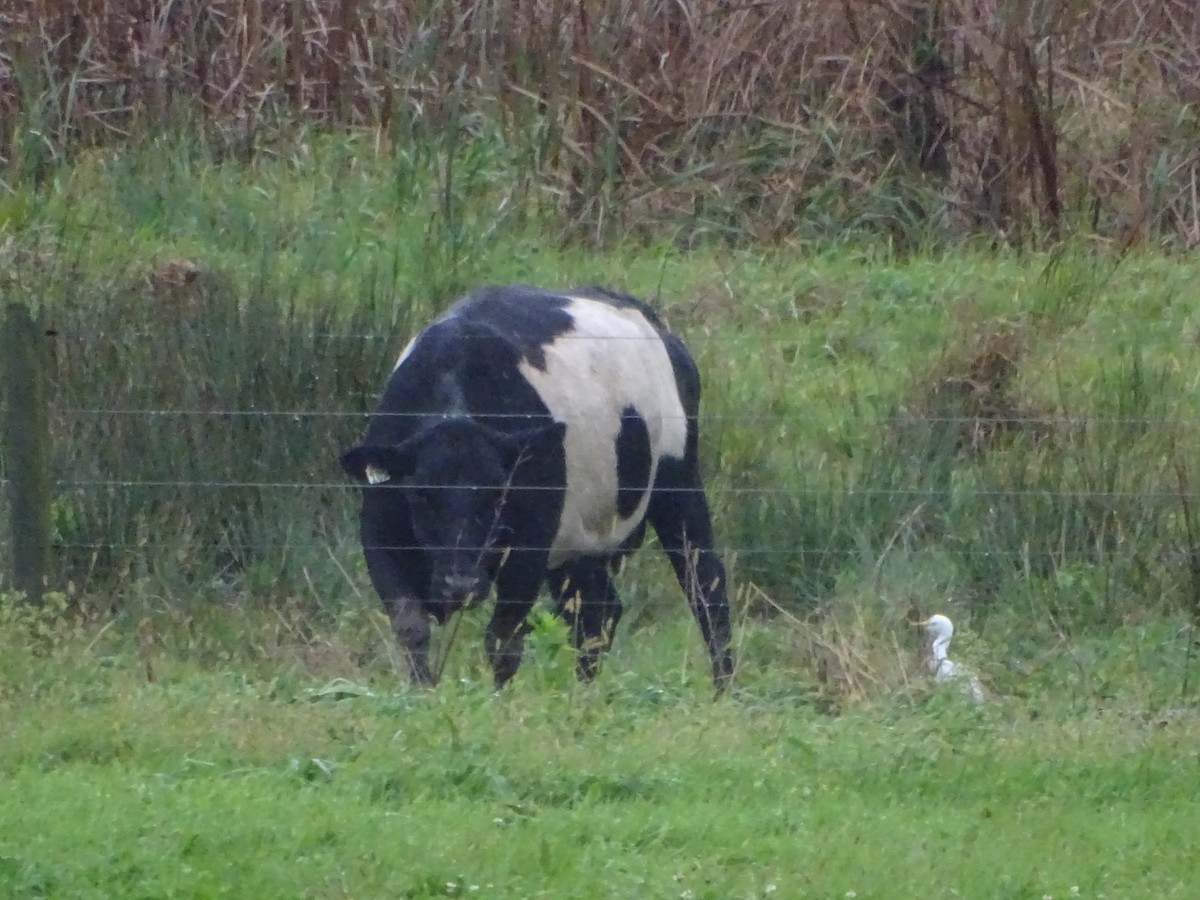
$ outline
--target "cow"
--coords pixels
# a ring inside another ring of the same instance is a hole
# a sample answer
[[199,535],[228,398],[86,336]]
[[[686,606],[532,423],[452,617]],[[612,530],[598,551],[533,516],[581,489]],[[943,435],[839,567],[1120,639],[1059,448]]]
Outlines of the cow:
[[360,539],[369,577],[386,610],[415,682],[432,686],[438,679],[428,660],[432,621],[443,625],[454,612],[484,601],[494,586],[496,599],[483,642],[497,689],[509,681],[519,668],[528,615],[545,586],[577,649],[577,677],[588,682],[611,641],[623,608],[612,580],[624,558],[642,543],[648,522],[653,526],[707,644],[717,694],[726,688],[733,670],[726,576],[715,541],[698,459],[699,372],[690,353],[648,305],[628,295],[592,286],[560,293],[526,285],[486,286],[460,299],[408,343],[390,374],[361,444],[341,454],[342,469],[361,486]]

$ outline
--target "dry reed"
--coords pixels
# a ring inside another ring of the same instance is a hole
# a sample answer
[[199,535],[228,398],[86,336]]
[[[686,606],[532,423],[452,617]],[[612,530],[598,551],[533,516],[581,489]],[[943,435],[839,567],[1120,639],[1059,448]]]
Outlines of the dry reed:
[[850,207],[900,175],[927,190],[920,214],[1017,242],[1083,228],[1122,249],[1155,239],[1190,248],[1200,242],[1200,23],[1191,0],[785,0],[510,0],[9,0],[0,16],[0,156],[14,157],[22,125],[36,109],[38,129],[58,148],[90,145],[146,129],[181,102],[220,127],[248,134],[279,115],[394,132],[398,123],[419,120],[436,129],[451,120],[449,105],[482,112],[510,134],[536,120],[556,138],[541,171],[571,216],[584,218],[600,197],[642,222],[704,216],[717,207],[760,240],[782,237],[813,204]]

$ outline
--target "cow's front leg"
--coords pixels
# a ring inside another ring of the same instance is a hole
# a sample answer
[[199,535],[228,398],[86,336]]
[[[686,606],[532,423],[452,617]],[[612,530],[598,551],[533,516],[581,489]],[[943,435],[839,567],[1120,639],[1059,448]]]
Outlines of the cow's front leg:
[[434,686],[438,678],[429,665],[429,650],[431,631],[429,620],[422,610],[420,603],[416,599],[402,598],[392,601],[389,605],[389,615],[395,635],[407,658],[412,679],[421,685]]
[[428,566],[422,554],[414,549],[416,541],[407,520],[393,521],[363,512],[360,526],[364,557],[372,584],[383,603],[396,638],[407,658],[412,679],[419,684],[431,686],[438,681],[429,664],[430,626],[429,619],[413,585],[428,584],[429,578]]
[[545,552],[513,550],[496,580],[496,601],[492,617],[486,629],[484,640],[485,651],[493,671],[496,688],[501,688],[514,676],[522,660],[524,639],[529,629],[526,619],[534,604],[545,573]]
[[487,628],[484,639],[485,651],[494,676],[494,682],[497,689],[502,688],[515,674],[522,660],[524,636],[527,630],[523,616],[515,621],[509,616],[494,615]]
[[550,580],[550,589],[557,602],[556,611],[568,624],[574,645],[578,651],[577,676],[580,681],[591,681],[596,674],[600,658],[609,648],[622,613],[622,605],[608,571],[606,559],[585,559],[557,571]]

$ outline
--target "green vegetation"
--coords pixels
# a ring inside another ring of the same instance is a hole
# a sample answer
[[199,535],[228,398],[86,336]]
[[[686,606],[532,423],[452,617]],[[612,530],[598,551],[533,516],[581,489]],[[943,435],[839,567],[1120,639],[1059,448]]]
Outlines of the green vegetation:
[[1189,847],[1198,804],[1193,788],[1198,728],[1194,714],[1184,709],[1149,711],[1137,673],[1171,667],[1156,652],[1185,652],[1178,639],[1155,627],[1123,629],[1101,648],[1081,646],[1022,683],[1027,695],[999,697],[980,709],[917,682],[833,718],[813,711],[807,677],[784,646],[797,635],[750,626],[744,634],[773,642],[772,652],[749,653],[750,677],[728,700],[712,704],[690,624],[627,635],[608,670],[589,688],[574,684],[570,654],[549,629],[535,634],[526,668],[502,696],[492,696],[479,669],[432,692],[395,688],[396,671],[351,663],[342,644],[353,627],[288,646],[298,635],[275,623],[225,609],[226,629],[241,629],[241,655],[210,658],[190,640],[216,647],[220,628],[179,629],[144,642],[145,670],[115,631],[75,634],[62,625],[21,661],[5,629],[0,767],[7,798],[0,824],[0,890],[10,896],[531,897],[1187,897],[1195,882]]

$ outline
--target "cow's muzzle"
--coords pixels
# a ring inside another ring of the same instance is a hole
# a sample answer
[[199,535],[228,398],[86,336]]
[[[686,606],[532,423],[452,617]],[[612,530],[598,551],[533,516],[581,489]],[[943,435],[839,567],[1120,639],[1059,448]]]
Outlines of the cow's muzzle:
[[445,603],[454,609],[463,608],[469,609],[481,604],[487,592],[487,586],[483,579],[477,576],[460,574],[447,574],[441,578],[441,592]]

